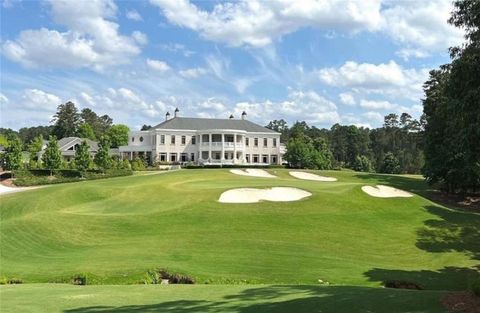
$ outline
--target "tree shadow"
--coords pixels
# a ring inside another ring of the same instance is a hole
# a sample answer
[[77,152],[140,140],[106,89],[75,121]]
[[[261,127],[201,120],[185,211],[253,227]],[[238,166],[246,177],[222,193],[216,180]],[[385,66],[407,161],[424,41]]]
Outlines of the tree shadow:
[[429,198],[433,193],[433,189],[429,187],[427,183],[423,180],[407,177],[396,175],[382,174],[368,173],[363,174],[355,174],[354,177],[359,179],[366,180],[373,180],[379,184],[383,184],[414,193],[421,195],[423,197]]
[[312,286],[292,286],[271,286],[248,288],[239,293],[225,296],[219,301],[189,300],[168,301],[145,305],[109,306],[94,306],[65,310],[64,313],[102,313],[175,312],[179,313],[194,312],[226,312],[249,313],[284,312],[308,313],[313,312],[347,312],[352,313],[359,312],[390,312],[395,313],[418,312],[442,312],[439,300],[443,293],[428,291],[415,291],[346,286],[332,286],[328,287]]
[[[460,252],[465,254],[472,260],[480,260],[480,215],[473,213],[456,211],[432,205],[425,207],[426,211],[434,215],[434,218],[425,221],[423,227],[417,230],[417,239],[416,246],[420,249],[433,253]],[[452,266],[443,268],[436,271],[430,270],[407,271],[403,270],[383,269],[375,268],[364,273],[371,281],[375,281],[384,282],[388,280],[403,280],[417,283],[427,289],[446,290],[463,290],[468,289],[470,284],[474,281],[480,278],[480,262],[479,265],[472,267],[458,267]]]

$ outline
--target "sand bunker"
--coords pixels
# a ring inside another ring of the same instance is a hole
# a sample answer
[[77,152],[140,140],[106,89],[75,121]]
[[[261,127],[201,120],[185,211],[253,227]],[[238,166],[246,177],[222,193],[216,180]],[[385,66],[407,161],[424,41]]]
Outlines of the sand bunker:
[[232,189],[222,193],[219,199],[219,202],[226,203],[256,203],[262,201],[262,200],[267,201],[281,202],[290,201],[295,201],[311,196],[311,193],[300,189],[288,187],[275,187],[266,189],[248,188],[242,188]]
[[391,187],[382,185],[377,185],[376,187],[370,186],[364,186],[362,187],[362,191],[363,191],[369,195],[375,197],[385,198],[400,197],[410,197],[414,196],[411,193]]
[[2,195],[19,192],[40,188],[41,187],[10,187],[0,184],[0,195]]
[[290,171],[289,174],[294,177],[299,179],[308,180],[319,181],[330,182],[337,181],[337,178],[331,177],[327,177],[314,174],[306,172],[294,171]]
[[266,171],[261,169],[248,169],[244,170],[236,169],[231,169],[230,172],[237,175],[249,176],[258,177],[271,178],[275,178],[276,176],[270,174]]

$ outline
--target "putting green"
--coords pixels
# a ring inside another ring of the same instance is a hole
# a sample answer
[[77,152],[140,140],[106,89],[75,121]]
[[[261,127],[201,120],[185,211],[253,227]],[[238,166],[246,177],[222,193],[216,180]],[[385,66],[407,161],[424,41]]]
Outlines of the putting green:
[[[418,178],[330,171],[315,173],[338,178],[337,182],[325,183],[295,179],[285,170],[268,170],[279,178],[271,179],[233,175],[227,170],[183,170],[164,174],[135,176],[60,185],[3,196],[1,200],[0,218],[1,260],[0,278],[21,278],[24,282],[68,282],[75,273],[87,273],[92,284],[131,284],[143,281],[147,270],[161,267],[193,276],[199,283],[215,283],[318,284],[319,279],[336,285],[377,286],[387,279],[403,279],[417,282],[429,289],[453,290],[464,289],[478,274],[479,244],[480,215],[449,210],[418,195],[426,192],[427,186]],[[249,204],[225,204],[217,201],[222,192],[236,187],[266,188],[275,186],[295,187],[310,192],[313,196],[294,202],[264,202]],[[361,191],[362,185],[388,185],[417,194],[411,198],[374,199]]]

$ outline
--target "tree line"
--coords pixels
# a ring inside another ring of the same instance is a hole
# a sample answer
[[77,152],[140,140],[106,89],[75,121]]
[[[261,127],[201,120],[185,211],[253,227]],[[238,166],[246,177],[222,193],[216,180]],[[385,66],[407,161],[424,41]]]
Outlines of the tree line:
[[322,129],[309,125],[304,121],[294,123],[290,128],[284,120],[273,120],[266,127],[281,133],[281,141],[286,143],[287,151],[284,158],[292,167],[320,169],[349,168],[358,171],[388,173],[420,173],[424,163],[423,149],[424,127],[424,119],[416,120],[406,113],[399,115],[393,113],[385,116],[383,127],[372,129],[348,125],[335,124],[329,129]]
[[[67,102],[58,106],[52,121],[53,125],[22,128],[17,132],[11,129],[0,128],[0,144],[6,149],[1,158],[2,167],[8,170],[16,170],[24,167],[24,152],[27,152],[29,160],[27,167],[31,169],[76,169],[82,172],[94,167],[98,169],[125,168],[126,164],[111,156],[110,149],[128,144],[128,137],[129,129],[126,125],[118,124],[113,124],[113,120],[107,115],[100,116],[87,107],[79,111],[73,102]],[[89,145],[85,139],[76,150],[73,162],[67,163],[62,157],[58,144],[58,140],[66,137],[78,137],[98,141],[99,150],[93,159],[91,155]],[[45,148],[39,159],[39,155],[45,145]]]

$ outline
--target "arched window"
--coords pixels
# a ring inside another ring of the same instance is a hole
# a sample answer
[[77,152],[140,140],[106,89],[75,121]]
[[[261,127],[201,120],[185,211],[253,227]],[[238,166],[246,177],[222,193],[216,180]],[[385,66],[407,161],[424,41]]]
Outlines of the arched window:
[[139,138],[140,142],[144,142],[142,141],[144,140],[142,136]]

